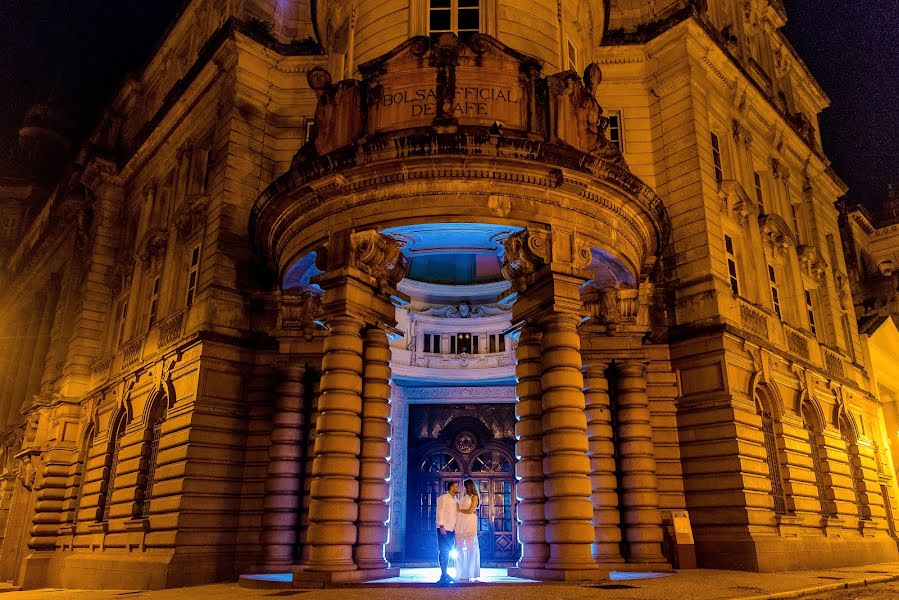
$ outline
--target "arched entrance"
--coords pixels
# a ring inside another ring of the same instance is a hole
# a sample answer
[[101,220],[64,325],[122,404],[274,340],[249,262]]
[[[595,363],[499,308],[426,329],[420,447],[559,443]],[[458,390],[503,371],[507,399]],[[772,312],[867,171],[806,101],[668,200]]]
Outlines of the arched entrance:
[[408,496],[406,560],[410,562],[433,561],[435,556],[436,516],[437,498],[445,491],[447,483],[455,480],[460,486],[465,479],[474,479],[479,491],[481,504],[478,525],[482,563],[509,565],[517,561],[520,551],[517,539],[515,516],[516,505],[513,449],[510,444],[499,441],[487,441],[473,428],[466,428],[462,422],[461,427],[446,427],[450,433],[411,452],[408,467]]

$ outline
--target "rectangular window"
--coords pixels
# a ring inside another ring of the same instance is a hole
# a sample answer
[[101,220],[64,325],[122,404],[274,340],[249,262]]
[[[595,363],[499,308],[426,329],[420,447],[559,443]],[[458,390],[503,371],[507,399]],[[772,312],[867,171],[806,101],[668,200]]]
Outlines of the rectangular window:
[[457,350],[459,354],[466,353],[471,355],[471,345],[472,337],[470,333],[460,333],[456,335],[457,343]]
[[497,351],[497,337],[494,333],[489,336],[489,353],[496,353]]
[[441,336],[438,334],[432,334],[432,353],[441,353]]
[[782,319],[781,307],[779,297],[779,291],[776,279],[775,271],[772,265],[768,265],[768,273],[769,277],[772,301],[774,311],[778,318]]
[[315,121],[314,117],[307,117],[305,121],[305,133],[304,142],[308,143],[311,139],[313,126],[314,128]]
[[423,339],[423,352],[427,353],[431,353],[431,338],[432,338],[431,334],[424,334]]
[[801,232],[799,213],[798,205],[791,204],[791,213],[794,230],[797,236],[797,240],[801,244],[802,237]]
[[127,316],[128,304],[127,298],[120,301],[119,310],[119,325],[116,343],[116,347],[120,347],[125,340]]
[[479,354],[479,336],[474,334],[471,338],[471,354]]
[[813,335],[817,338],[817,330],[815,322],[814,306],[811,292],[809,290],[805,290],[805,296],[807,312],[809,323],[810,330]]
[[450,354],[456,354],[457,352],[457,340],[455,335],[451,335],[449,339],[450,343]]
[[606,131],[607,139],[617,147],[619,151],[623,152],[622,121],[620,113],[615,112],[608,115],[608,127]]
[[194,300],[197,286],[198,276],[198,268],[200,252],[200,246],[195,246],[191,252],[191,260],[188,275],[188,281],[186,299],[186,307],[191,307]]
[[766,211],[764,201],[764,197],[761,178],[760,174],[758,172],[754,172],[754,180],[755,192],[758,206],[759,214],[766,214]]
[[148,324],[148,329],[154,325],[156,321],[158,310],[160,286],[160,278],[157,277],[153,280],[152,291],[150,298],[150,304]]
[[719,137],[714,133],[710,133],[713,156],[713,161],[715,173],[715,179],[718,184],[723,183],[723,172]]
[[570,39],[569,39],[567,43],[568,53],[568,69],[576,72],[578,71],[577,52],[576,48]]
[[854,363],[856,360],[855,349],[852,337],[851,327],[848,315],[844,314],[842,318],[846,348]]
[[731,237],[727,235],[724,236],[730,287],[735,295],[739,295],[739,285],[735,253],[733,241]]
[[448,32],[456,33],[464,42],[480,31],[480,0],[430,0],[428,21],[431,38],[436,39],[440,34]]
[[505,352],[506,348],[505,336],[501,334],[498,336],[499,346],[499,351],[501,352]]

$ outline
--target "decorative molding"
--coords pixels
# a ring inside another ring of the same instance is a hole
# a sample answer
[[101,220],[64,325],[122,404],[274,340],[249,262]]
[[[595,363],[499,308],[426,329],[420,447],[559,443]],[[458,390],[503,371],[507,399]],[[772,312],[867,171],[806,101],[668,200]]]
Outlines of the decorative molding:
[[411,311],[422,315],[446,318],[460,318],[464,319],[473,318],[480,318],[511,313],[511,309],[497,306],[479,305],[472,305],[466,302],[463,302],[457,305],[450,305],[434,306],[428,305],[418,308],[412,308]]

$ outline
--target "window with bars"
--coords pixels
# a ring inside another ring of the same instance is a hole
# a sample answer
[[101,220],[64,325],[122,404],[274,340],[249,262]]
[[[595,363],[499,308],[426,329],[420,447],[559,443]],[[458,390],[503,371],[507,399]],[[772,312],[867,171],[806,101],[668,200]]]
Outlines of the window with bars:
[[817,338],[817,329],[815,321],[815,317],[814,302],[811,292],[809,290],[805,290],[805,299],[810,331]]
[[764,200],[764,195],[762,182],[760,172],[753,172],[754,180],[754,184],[756,197],[758,208],[760,214],[765,214],[766,210]]
[[157,319],[160,293],[160,277],[154,277],[150,299],[150,303],[148,323],[148,329],[152,328]]
[[621,153],[623,150],[622,123],[621,114],[618,112],[608,114],[608,126],[606,132],[607,137],[611,143],[615,145]]
[[766,413],[761,413],[762,429],[766,454],[766,459],[771,487],[771,494],[774,504],[774,512],[777,514],[786,514],[786,504],[784,490],[781,475],[774,429],[774,422],[771,416]]
[[109,446],[107,452],[107,463],[101,488],[98,506],[98,513],[102,522],[108,522],[111,508],[111,499],[115,489],[115,478],[116,478],[122,441],[124,435],[126,423],[126,417],[124,412],[118,416],[110,433]]
[[885,485],[881,484],[880,488],[883,499],[886,519],[890,536],[895,538],[897,534],[895,523],[892,510],[892,504],[890,496],[889,487]]
[[89,455],[91,447],[93,446],[94,434],[94,430],[91,425],[85,435],[85,441],[81,456],[81,461],[79,479],[73,500],[70,522],[74,524],[78,522],[78,513],[80,509],[81,500],[83,495],[84,486],[87,473]]
[[847,418],[844,414],[839,420],[839,426],[842,438],[845,445],[850,475],[853,483],[853,487],[857,509],[857,514],[859,519],[866,520],[871,518],[871,513],[867,501],[867,494],[858,446],[856,440],[855,434],[851,427],[847,422]]
[[162,427],[165,417],[168,400],[165,395],[157,398],[153,408],[150,424],[150,434],[141,475],[139,479],[143,481],[142,494],[139,513],[142,518],[148,518],[150,513],[150,503],[152,499],[152,494],[158,458],[159,446],[162,434]]
[[819,434],[812,422],[811,418],[806,414],[807,408],[803,407],[803,417],[808,440],[810,457],[812,464],[821,512],[821,514],[828,516],[832,516],[836,513],[828,496],[827,484],[825,481],[825,474],[821,458],[822,446],[819,439]]
[[776,278],[776,274],[773,265],[767,265],[770,285],[773,309],[778,318],[782,319],[779,289]]
[[716,182],[720,184],[723,182],[723,170],[721,152],[719,137],[712,131],[710,134],[712,149],[713,162]]
[[192,249],[189,269],[188,274],[188,280],[186,298],[186,307],[191,307],[195,297],[198,280],[198,270],[200,254],[200,247],[198,245]]
[[438,38],[441,34],[449,32],[455,33],[461,40],[466,41],[480,31],[481,12],[480,7],[480,0],[429,0],[429,33],[433,40]]
[[734,244],[732,239],[729,235],[725,235],[724,237],[728,271],[730,287],[735,295],[739,295],[739,283],[737,267]]

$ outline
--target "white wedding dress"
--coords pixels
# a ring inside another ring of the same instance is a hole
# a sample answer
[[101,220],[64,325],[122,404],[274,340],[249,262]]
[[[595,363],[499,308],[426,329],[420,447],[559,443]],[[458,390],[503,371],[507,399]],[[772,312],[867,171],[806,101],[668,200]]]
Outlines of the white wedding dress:
[[[478,520],[476,511],[468,515],[459,511],[455,528],[456,546],[458,552],[457,571],[456,579],[460,581],[473,580],[480,576],[480,556],[477,532],[478,526]],[[473,498],[466,494],[459,503],[459,510],[467,510],[473,505]]]

